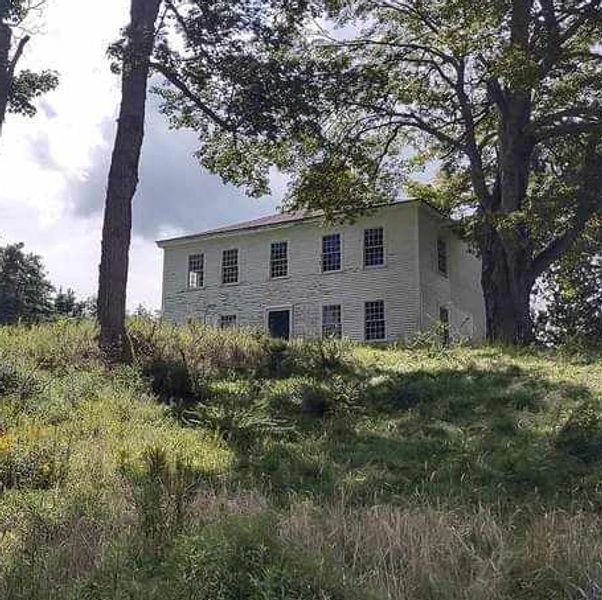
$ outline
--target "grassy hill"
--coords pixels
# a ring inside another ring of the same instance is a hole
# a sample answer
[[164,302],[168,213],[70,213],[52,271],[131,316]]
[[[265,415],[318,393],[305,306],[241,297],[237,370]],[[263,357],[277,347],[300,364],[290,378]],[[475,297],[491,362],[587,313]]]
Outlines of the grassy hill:
[[40,327],[0,328],[0,599],[328,599],[385,598],[408,600],[602,598],[602,359],[490,348],[441,348],[435,343],[402,348],[378,349],[333,342],[277,342],[251,331],[221,332],[194,325],[178,328],[139,319],[129,323],[135,364],[108,373],[99,362],[92,324],[64,322]]

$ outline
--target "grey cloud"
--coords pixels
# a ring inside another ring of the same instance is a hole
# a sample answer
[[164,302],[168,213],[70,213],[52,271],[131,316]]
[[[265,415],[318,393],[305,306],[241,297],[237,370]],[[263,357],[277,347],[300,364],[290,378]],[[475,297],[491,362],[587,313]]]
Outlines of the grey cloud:
[[54,159],[52,152],[49,137],[45,132],[40,131],[29,139],[29,151],[32,158],[41,168],[48,170],[61,170],[61,165]]
[[[270,213],[275,210],[277,203],[274,198],[258,200],[250,199],[233,186],[226,186],[216,177],[202,170],[193,155],[198,143],[193,133],[169,130],[166,121],[158,111],[155,98],[150,97],[145,137],[141,161],[140,181],[134,203],[134,233],[149,239],[156,239],[167,229],[178,229],[190,233]],[[94,153],[92,167],[83,180],[71,181],[69,185],[69,194],[74,212],[85,217],[102,212],[115,126],[114,120],[108,120],[102,125],[103,144]],[[282,188],[278,180],[276,188]]]

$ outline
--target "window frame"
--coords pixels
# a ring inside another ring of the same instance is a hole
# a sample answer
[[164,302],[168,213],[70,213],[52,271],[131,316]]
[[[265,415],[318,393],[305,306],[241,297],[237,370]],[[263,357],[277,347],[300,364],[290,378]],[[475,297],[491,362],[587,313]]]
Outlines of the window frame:
[[[187,278],[187,290],[195,290],[202,289],[205,285],[205,254],[202,252],[198,252],[196,253],[188,255]],[[200,257],[200,271],[196,270],[193,271],[191,267],[192,259]],[[200,273],[201,282],[199,286],[198,279],[196,284],[194,285],[191,284],[191,277],[193,273],[198,276]]]
[[450,323],[450,309],[446,306],[439,306],[439,322],[441,329],[442,344],[445,346],[449,345],[451,340]]
[[[334,303],[330,304],[322,304],[322,311],[321,334],[323,339],[328,338],[338,339],[342,339],[343,335],[343,312],[341,303]],[[325,318],[326,310],[334,308],[338,310],[338,323],[334,322],[334,326],[336,329],[333,334],[326,331],[326,322]]]
[[[239,248],[230,248],[222,250],[221,265],[221,285],[236,285],[240,283],[240,253]],[[225,261],[226,257],[226,253],[230,253],[235,251],[236,259],[236,265],[227,265]],[[236,279],[232,281],[226,281],[226,269],[236,269]]]
[[[376,300],[369,300],[364,302],[364,340],[367,342],[382,342],[387,340],[387,325],[385,301],[381,298]],[[369,334],[369,324],[368,317],[370,304],[380,304],[382,307],[382,319],[372,319],[369,323],[380,323],[382,320],[382,337],[374,337]]]
[[[385,230],[384,226],[375,226],[373,227],[367,227],[363,229],[363,268],[368,269],[384,267],[386,263],[386,255],[385,251],[386,247],[385,240]],[[368,232],[373,232],[376,231],[381,231],[381,243],[379,247],[374,245],[370,246],[367,245],[367,236]],[[368,251],[380,248],[381,254],[381,262],[373,264],[367,264]]]
[[[446,239],[442,236],[438,236],[436,242],[435,246],[436,250],[436,265],[437,273],[441,276],[447,278],[449,277],[449,247]],[[445,250],[443,256],[444,260],[444,269],[441,268],[441,257],[442,259],[441,249]]]
[[[270,253],[269,258],[268,271],[269,279],[279,279],[288,278],[290,269],[289,260],[289,240],[270,241]],[[285,273],[280,275],[274,275],[274,260],[284,260],[285,269]],[[275,245],[284,245],[286,250],[285,251],[285,258],[274,259],[273,253]]]
[[[320,254],[320,269],[322,274],[331,273],[337,273],[343,271],[343,235],[339,232],[334,232],[330,233],[321,235]],[[338,237],[339,242],[338,257],[338,268],[334,269],[324,269],[325,263],[325,258],[324,243],[326,238],[336,237],[334,236]]]
[[219,319],[219,329],[221,330],[234,329],[238,327],[238,315],[235,313],[230,313],[228,314],[220,314]]

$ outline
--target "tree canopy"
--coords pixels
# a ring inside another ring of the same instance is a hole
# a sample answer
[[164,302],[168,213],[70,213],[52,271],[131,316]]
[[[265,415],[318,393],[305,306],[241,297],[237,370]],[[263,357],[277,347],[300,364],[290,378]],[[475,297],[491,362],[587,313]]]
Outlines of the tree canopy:
[[23,31],[23,26],[32,15],[43,9],[46,0],[0,0],[0,132],[7,112],[25,115],[30,117],[36,115],[36,108],[33,101],[40,96],[56,88],[58,84],[58,74],[52,70],[44,70],[40,72],[35,72],[28,69],[17,70],[18,65],[21,60],[25,47],[30,42],[30,35]]
[[[284,22],[285,37],[268,37],[255,26],[247,36],[233,28],[233,47],[216,45],[210,34],[223,32],[211,27],[212,8],[203,9],[203,3],[170,4],[186,39],[199,41],[176,53],[166,42],[159,47],[158,68],[176,87],[162,90],[166,111],[175,126],[192,127],[202,133],[199,155],[204,165],[234,184],[248,183],[255,194],[265,192],[269,164],[292,173],[291,203],[297,207],[321,208],[328,214],[353,214],[382,201],[400,197],[402,189],[436,202],[452,216],[460,216],[483,260],[482,282],[485,295],[489,337],[503,342],[530,342],[533,338],[529,299],[535,280],[571,247],[600,208],[602,185],[602,55],[599,50],[602,31],[601,0],[479,0],[370,0],[281,3],[257,2],[258,13],[286,14],[293,4],[293,19]],[[415,171],[434,161],[440,173],[433,185],[412,183]],[[329,17],[341,30],[306,18],[315,14]]]

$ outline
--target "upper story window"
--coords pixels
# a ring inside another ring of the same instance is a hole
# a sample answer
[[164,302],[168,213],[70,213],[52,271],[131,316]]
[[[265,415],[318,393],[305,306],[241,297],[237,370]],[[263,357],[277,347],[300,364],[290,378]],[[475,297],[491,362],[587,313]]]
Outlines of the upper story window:
[[323,236],[322,241],[322,271],[325,272],[341,270],[341,235],[337,233]]
[[275,242],[271,244],[270,259],[270,278],[276,278],[288,276],[288,242],[284,241],[285,242]]
[[365,303],[365,341],[374,341],[385,340],[386,334],[385,319],[384,300],[377,300],[375,301],[369,301]]
[[204,254],[194,254],[188,256],[188,287],[192,289],[204,287]]
[[364,267],[384,265],[384,232],[383,227],[364,229]]
[[237,316],[234,314],[227,315],[220,315],[220,329],[229,329],[237,327]]
[[323,337],[331,337],[339,339],[342,337],[342,318],[341,320],[342,313],[340,304],[332,305],[324,305],[322,308],[322,333]]
[[229,249],[223,251],[222,258],[222,284],[229,284],[238,283],[239,279],[239,254],[238,249]]
[[437,268],[439,273],[445,277],[449,276],[448,275],[448,254],[447,245],[446,241],[442,238],[437,238]]

